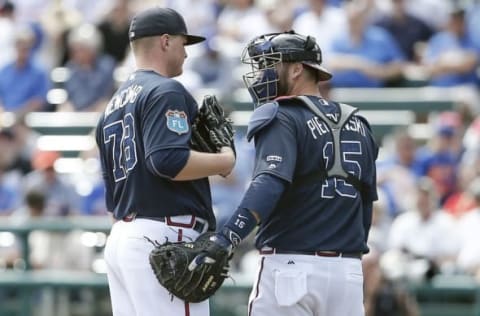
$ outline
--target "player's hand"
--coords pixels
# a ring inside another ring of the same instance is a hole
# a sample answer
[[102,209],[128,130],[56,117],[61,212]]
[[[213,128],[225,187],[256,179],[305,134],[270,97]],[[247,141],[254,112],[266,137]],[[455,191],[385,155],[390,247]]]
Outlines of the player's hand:
[[227,168],[226,166],[225,170],[220,173],[219,173],[222,177],[226,177],[230,174],[234,167],[236,160],[236,156],[232,148],[227,146],[225,146],[221,148],[220,153],[225,156],[225,159],[228,159]]
[[222,253],[226,251],[231,254],[232,250],[232,245],[229,239],[222,234],[218,233],[213,236],[209,239],[214,242],[201,253],[196,256],[190,263],[188,267],[189,271],[193,271],[201,266],[215,263],[215,259],[213,259],[218,257],[218,253]]

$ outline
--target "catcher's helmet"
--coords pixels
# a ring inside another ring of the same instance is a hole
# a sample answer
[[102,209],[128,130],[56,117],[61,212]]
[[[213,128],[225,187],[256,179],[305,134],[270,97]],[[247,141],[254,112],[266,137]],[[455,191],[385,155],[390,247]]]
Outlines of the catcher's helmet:
[[329,80],[332,76],[326,69],[321,66],[322,58],[321,50],[316,42],[314,37],[301,35],[292,31],[281,33],[272,33],[259,36],[250,41],[242,53],[241,60],[243,63],[251,65],[252,70],[243,76],[244,81],[256,105],[272,100],[277,96],[277,84],[279,79],[275,66],[282,62],[300,62],[307,66],[317,70],[319,82]]

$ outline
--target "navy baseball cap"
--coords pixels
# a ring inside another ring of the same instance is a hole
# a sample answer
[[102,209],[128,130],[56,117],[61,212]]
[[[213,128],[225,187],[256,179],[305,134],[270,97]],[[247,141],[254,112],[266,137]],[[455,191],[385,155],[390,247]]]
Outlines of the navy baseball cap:
[[186,37],[187,41],[186,45],[196,44],[205,40],[204,37],[188,34],[187,31],[186,25],[182,16],[174,10],[169,8],[154,7],[136,14],[132,19],[129,30],[129,36],[130,42],[140,38],[166,34],[175,35],[183,35]]

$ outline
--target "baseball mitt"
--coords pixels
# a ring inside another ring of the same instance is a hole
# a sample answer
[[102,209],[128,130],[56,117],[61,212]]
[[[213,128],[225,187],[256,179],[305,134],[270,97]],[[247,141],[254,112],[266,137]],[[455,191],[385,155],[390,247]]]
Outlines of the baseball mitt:
[[192,126],[191,147],[196,151],[215,153],[220,152],[221,147],[227,146],[234,148],[234,132],[231,119],[226,117],[223,109],[220,105],[216,97],[212,95],[207,95],[204,98],[201,106]]
[[217,246],[210,238],[214,233],[207,232],[201,235],[193,242],[167,242],[163,244],[154,243],[155,247],[151,252],[149,257],[149,261],[155,275],[159,282],[163,286],[173,295],[185,301],[194,303],[203,301],[211,296],[219,289],[223,282],[228,276],[229,265],[228,267],[229,255],[228,250],[218,247],[218,251],[212,255],[209,264],[204,264],[199,266],[194,269],[189,269],[189,265],[198,255],[203,253],[206,249],[210,249]]

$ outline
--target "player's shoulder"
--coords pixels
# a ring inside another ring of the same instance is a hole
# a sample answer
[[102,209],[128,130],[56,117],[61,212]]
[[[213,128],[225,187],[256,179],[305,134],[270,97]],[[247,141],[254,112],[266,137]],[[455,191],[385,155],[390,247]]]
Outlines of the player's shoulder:
[[371,131],[371,126],[369,122],[366,117],[365,117],[359,113],[358,112],[353,115],[358,119],[364,124],[366,128]]
[[251,117],[248,125],[247,134],[247,140],[250,141],[256,133],[257,133],[262,129],[269,125],[275,118],[279,110],[279,106],[278,102],[274,101],[273,102],[269,102],[258,107],[254,111]]
[[266,103],[255,109],[250,120],[247,132],[247,138],[249,142],[252,139],[254,135],[264,128],[271,124],[274,120],[279,120],[288,125],[297,124],[299,115],[298,108],[302,101],[293,96],[283,96],[277,98],[273,101]]
[[178,81],[172,78],[165,77],[153,71],[138,71],[131,74],[128,79],[127,84],[141,84],[145,90],[149,90],[160,93],[175,92],[183,93],[187,91],[184,86]]

